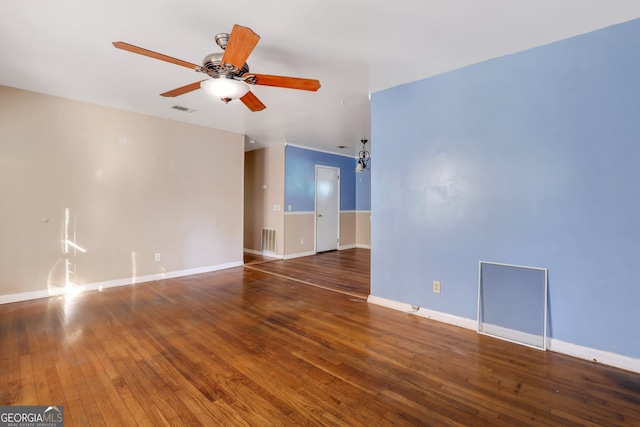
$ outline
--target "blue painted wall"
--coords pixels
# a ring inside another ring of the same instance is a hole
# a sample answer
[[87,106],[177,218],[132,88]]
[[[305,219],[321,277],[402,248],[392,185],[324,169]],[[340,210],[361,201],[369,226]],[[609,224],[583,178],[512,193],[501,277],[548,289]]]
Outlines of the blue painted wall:
[[285,146],[285,211],[291,205],[291,211],[315,211],[315,166],[320,165],[336,167],[340,168],[340,210],[355,210],[356,202],[355,162],[353,158],[306,149],[294,146],[289,145]]
[[[361,211],[371,211],[371,170],[364,170],[361,172],[356,174],[356,210]],[[373,165],[372,159],[370,160],[368,165]],[[354,159],[354,170],[355,168],[355,161]]]
[[[475,320],[477,299],[477,269],[479,260],[549,268],[549,334],[562,341],[639,358],[640,348],[640,178],[640,21],[633,21],[377,93],[372,95],[372,139],[376,145],[376,168],[372,178],[372,295],[412,304]],[[431,281],[442,281],[442,294],[431,292]]]

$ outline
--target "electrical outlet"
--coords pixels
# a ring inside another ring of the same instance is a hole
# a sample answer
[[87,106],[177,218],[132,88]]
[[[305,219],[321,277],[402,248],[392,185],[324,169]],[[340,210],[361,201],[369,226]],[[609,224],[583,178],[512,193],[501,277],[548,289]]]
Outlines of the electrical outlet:
[[157,262],[161,261],[161,253],[155,253],[155,261]]
[[433,281],[433,292],[436,293],[441,293],[441,285],[440,281]]
[[304,240],[302,237],[300,240],[300,245],[303,245],[304,244]]

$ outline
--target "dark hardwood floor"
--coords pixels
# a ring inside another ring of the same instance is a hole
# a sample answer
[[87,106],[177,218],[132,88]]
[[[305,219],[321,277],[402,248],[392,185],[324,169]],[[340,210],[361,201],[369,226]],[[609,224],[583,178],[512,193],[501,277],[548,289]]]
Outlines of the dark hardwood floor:
[[316,255],[286,260],[275,260],[247,254],[245,261],[246,267],[282,276],[309,285],[320,287],[360,298],[367,298],[370,293],[370,250],[366,249],[356,248],[347,250],[323,252]]
[[60,297],[0,305],[0,405],[64,405],[66,426],[106,425],[265,426],[273,425],[378,426],[517,426],[538,425],[561,426],[640,426],[640,375],[550,352],[544,352],[488,337],[471,331],[367,303],[363,299],[286,279],[282,270],[274,274],[252,268],[240,267],[223,271]]

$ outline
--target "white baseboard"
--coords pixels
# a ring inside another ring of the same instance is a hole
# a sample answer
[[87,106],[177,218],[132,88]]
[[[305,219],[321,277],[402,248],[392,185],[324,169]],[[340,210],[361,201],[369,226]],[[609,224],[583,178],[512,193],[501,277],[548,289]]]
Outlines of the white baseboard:
[[416,315],[449,324],[467,329],[476,330],[477,328],[477,321],[475,320],[452,315],[427,309],[421,307],[413,313]]
[[262,256],[262,252],[263,251],[255,250],[244,248],[243,251],[245,253],[247,253],[255,255]]
[[[97,290],[101,290],[114,287],[124,286],[153,281],[180,277],[216,271],[235,267],[242,266],[242,261],[228,263],[215,265],[175,271],[130,278],[125,278],[79,285],[74,289],[81,292]],[[47,290],[40,290],[36,291],[5,295],[0,295],[0,304],[4,304],[25,301],[59,295],[64,293],[60,291],[54,292]]]
[[[640,373],[640,359],[569,343],[553,338],[547,338],[547,350],[594,362],[622,369],[633,372]],[[469,319],[421,308],[416,309],[412,305],[369,295],[368,302],[374,304],[428,318],[449,324],[472,330],[477,330],[477,321],[473,319]]]
[[367,302],[420,316],[467,329],[476,330],[477,328],[477,321],[472,319],[465,318],[431,310],[426,309],[421,307],[416,310],[412,305],[370,295],[369,296]]
[[308,251],[310,252],[304,252],[291,254],[285,255],[282,259],[286,260],[289,259],[297,258],[302,257],[314,255],[317,253],[313,251]]
[[283,259],[282,256],[273,253],[265,252],[257,250],[247,249],[246,248],[242,250],[244,251],[242,252],[247,253],[255,255],[274,260],[278,260]]
[[552,338],[548,338],[548,350],[568,355],[574,357],[618,368],[637,373],[640,373],[640,359],[626,356],[614,353],[573,344]]
[[344,250],[356,248],[356,245],[354,244],[351,244],[347,245],[342,245],[338,247],[338,250]]
[[356,248],[371,249],[370,245],[358,244],[351,244],[349,245],[345,245],[339,246],[338,250],[343,250]]
[[2,295],[0,297],[0,304],[5,304],[24,301],[49,297],[51,293],[47,290],[39,290],[37,291],[25,292],[21,293]]

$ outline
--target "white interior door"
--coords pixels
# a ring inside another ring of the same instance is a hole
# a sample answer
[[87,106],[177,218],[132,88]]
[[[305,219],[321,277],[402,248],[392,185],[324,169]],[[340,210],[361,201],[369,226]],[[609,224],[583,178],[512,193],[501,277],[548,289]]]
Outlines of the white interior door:
[[339,239],[339,210],[340,196],[339,192],[340,188],[339,182],[340,176],[340,168],[321,166],[316,166],[316,186],[315,190],[316,198],[316,252],[320,252],[338,249]]

